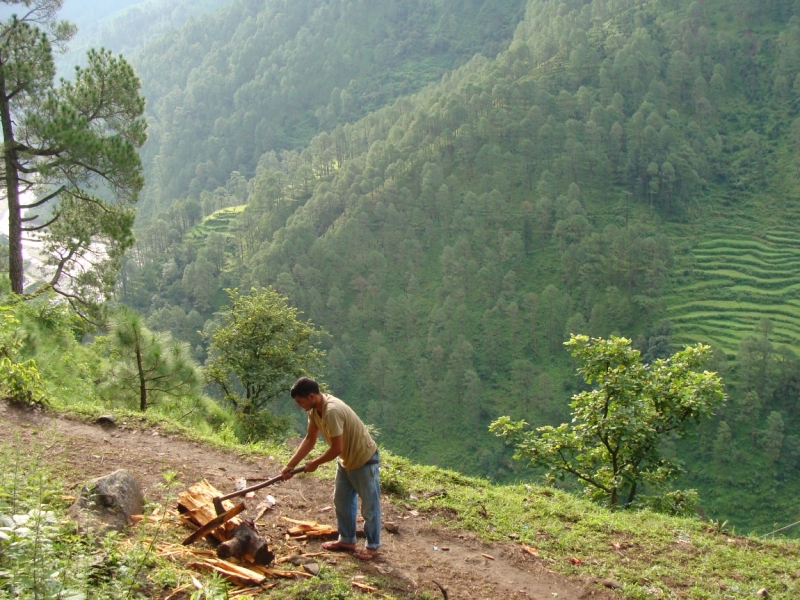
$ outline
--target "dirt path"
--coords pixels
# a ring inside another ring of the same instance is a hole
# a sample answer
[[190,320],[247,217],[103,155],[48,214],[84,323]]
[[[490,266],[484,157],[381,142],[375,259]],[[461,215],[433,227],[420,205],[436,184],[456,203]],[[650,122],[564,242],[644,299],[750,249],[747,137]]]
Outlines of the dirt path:
[[[363,563],[347,555],[336,555],[334,567],[365,575],[381,574],[390,586],[386,591],[398,596],[416,599],[424,590],[441,597],[434,580],[447,590],[451,599],[575,599],[612,597],[585,581],[569,579],[551,572],[543,561],[524,555],[515,543],[485,544],[472,534],[434,526],[429,515],[413,513],[387,500],[382,503],[384,520],[400,523],[400,534],[383,533],[382,561],[375,563]],[[62,475],[68,485],[72,486],[122,467],[137,476],[147,499],[160,499],[163,471],[178,471],[180,482],[188,486],[204,478],[223,491],[234,490],[234,481],[241,477],[255,479],[275,474],[281,466],[277,460],[244,457],[148,429],[143,430],[122,424],[117,427],[102,427],[43,413],[13,409],[0,404],[0,439],[8,441],[16,437],[24,444],[26,439],[46,436],[49,456],[63,466]],[[281,516],[336,524],[331,510],[321,510],[332,505],[333,480],[298,476],[288,482],[259,493],[252,506],[268,493],[278,501],[275,509],[267,512],[258,523],[267,535],[274,529],[277,546],[282,542],[278,533]],[[319,552],[318,543],[310,542],[308,552]]]

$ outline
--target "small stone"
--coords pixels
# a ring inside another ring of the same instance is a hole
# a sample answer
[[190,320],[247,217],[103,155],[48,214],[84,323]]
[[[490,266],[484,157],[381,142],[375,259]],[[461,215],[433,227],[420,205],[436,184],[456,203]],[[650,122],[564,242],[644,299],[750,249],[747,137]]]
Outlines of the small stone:
[[513,540],[516,540],[520,538],[521,537],[517,534],[509,534],[508,537]]
[[768,598],[769,594],[766,588],[762,588],[756,592],[756,595],[760,597]]
[[605,579],[601,581],[602,585],[610,589],[620,589],[623,587],[621,583],[613,579]]
[[384,523],[384,529],[390,533],[394,534],[398,534],[400,533],[400,529],[398,524],[393,522],[388,522]]
[[314,576],[318,576],[320,571],[320,567],[318,563],[314,562],[310,562],[302,565],[304,571]]
[[95,423],[101,425],[109,425],[113,426],[116,425],[117,419],[112,415],[101,415],[96,419]]

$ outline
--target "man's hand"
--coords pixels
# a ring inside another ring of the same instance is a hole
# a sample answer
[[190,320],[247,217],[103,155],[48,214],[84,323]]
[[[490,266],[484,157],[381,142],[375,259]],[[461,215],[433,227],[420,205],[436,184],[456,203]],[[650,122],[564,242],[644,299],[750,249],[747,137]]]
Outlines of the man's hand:
[[319,464],[317,462],[312,460],[307,463],[305,467],[305,472],[310,473],[310,472],[314,472],[318,468]]
[[288,465],[285,465],[281,471],[282,480],[287,481],[293,477],[294,475],[291,471],[295,468]]

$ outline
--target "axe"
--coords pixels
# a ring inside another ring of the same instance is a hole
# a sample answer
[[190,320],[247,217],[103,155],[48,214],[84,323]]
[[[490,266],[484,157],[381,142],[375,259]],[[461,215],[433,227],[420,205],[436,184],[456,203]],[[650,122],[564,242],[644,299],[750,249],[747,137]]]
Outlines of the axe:
[[[244,489],[240,490],[221,496],[216,497],[212,499],[214,506],[217,516],[222,515],[226,512],[221,503],[226,500],[247,494],[247,493],[255,491],[282,481],[283,475],[279,475],[260,483]],[[298,467],[290,471],[289,474],[297,474],[305,471],[305,464],[304,466]]]

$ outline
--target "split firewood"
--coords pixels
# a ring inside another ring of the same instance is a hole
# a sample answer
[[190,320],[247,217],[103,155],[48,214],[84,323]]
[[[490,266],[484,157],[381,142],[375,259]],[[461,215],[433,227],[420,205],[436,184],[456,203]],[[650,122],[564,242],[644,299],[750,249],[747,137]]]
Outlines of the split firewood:
[[338,530],[333,526],[320,524],[314,521],[299,521],[283,517],[280,518],[286,521],[295,524],[296,526],[288,529],[287,534],[296,540],[300,540],[326,538],[338,535]]
[[267,578],[263,575],[254,571],[226,561],[217,559],[208,559],[201,562],[189,563],[190,567],[212,570],[233,583],[240,586],[247,587],[254,585],[261,585]]
[[254,564],[267,565],[274,559],[274,554],[270,551],[266,540],[258,534],[254,521],[247,518],[236,516],[246,508],[244,503],[236,505],[228,501],[222,501],[222,508],[227,512],[218,516],[214,503],[215,498],[219,504],[219,499],[223,494],[204,480],[178,495],[178,505],[182,521],[200,527],[182,543],[188,545],[207,535],[213,536],[220,544],[217,549],[217,556],[222,559],[237,558]]
[[[188,520],[196,526],[201,527],[217,517],[213,504],[213,499],[222,496],[222,492],[217,489],[204,479],[199,483],[180,493],[178,497],[178,508],[184,522]],[[226,542],[230,537],[230,533],[244,521],[237,516],[211,532],[212,536],[220,542]],[[231,501],[223,501],[223,508],[228,511],[235,506]]]
[[[210,534],[235,517],[245,509],[244,503],[235,506],[223,514],[212,519],[203,525],[183,541],[183,545],[189,545],[200,539],[206,535]],[[228,537],[234,532],[230,531]]]
[[286,571],[262,566],[254,565],[252,569],[269,577],[278,577],[291,579],[300,578],[309,578],[312,576],[302,571]]

